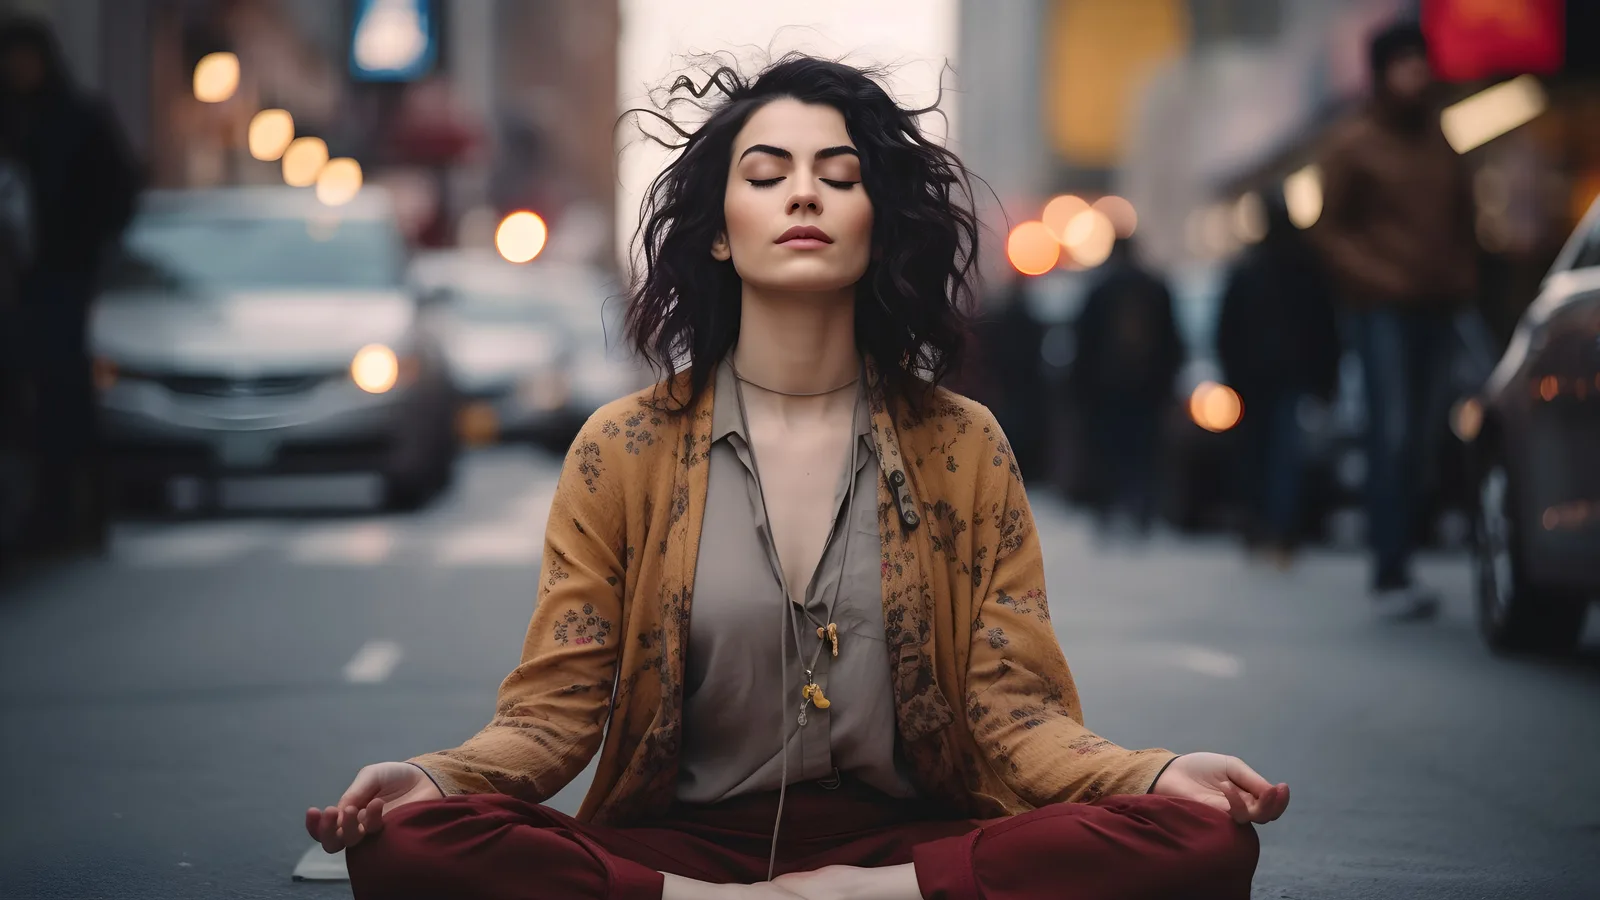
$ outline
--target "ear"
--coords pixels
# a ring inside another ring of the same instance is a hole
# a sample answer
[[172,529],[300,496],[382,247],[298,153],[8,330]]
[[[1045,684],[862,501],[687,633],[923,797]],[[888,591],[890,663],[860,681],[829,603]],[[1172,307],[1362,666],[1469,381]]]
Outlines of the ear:
[[719,233],[712,243],[711,250],[711,254],[713,258],[719,261],[727,261],[731,259],[731,248],[729,244],[725,233]]

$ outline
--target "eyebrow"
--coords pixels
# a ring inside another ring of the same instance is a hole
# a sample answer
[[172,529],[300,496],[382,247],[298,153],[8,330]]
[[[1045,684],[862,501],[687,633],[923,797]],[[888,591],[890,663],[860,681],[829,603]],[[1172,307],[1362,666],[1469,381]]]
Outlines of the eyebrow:
[[[746,149],[741,155],[740,160],[754,153],[761,153],[769,155],[785,160],[793,160],[793,155],[790,151],[774,146],[763,144],[755,144]],[[818,161],[844,155],[859,156],[857,149],[846,145],[840,145],[819,150],[814,156]]]

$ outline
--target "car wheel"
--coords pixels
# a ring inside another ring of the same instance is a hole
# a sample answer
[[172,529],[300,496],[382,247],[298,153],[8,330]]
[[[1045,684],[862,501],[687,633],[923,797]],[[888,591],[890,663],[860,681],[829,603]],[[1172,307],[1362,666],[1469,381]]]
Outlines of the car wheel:
[[1531,583],[1522,560],[1520,545],[1522,530],[1517,517],[1513,476],[1502,455],[1496,450],[1482,467],[1478,477],[1473,549],[1476,572],[1477,613],[1480,631],[1489,647],[1496,652],[1569,652],[1581,638],[1587,606],[1582,597]]

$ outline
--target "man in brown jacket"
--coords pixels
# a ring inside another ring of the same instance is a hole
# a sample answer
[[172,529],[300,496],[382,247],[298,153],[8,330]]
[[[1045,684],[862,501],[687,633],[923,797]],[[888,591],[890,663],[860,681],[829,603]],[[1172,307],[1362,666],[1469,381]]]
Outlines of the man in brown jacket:
[[1381,615],[1401,619],[1429,618],[1437,612],[1437,597],[1412,582],[1409,564],[1416,521],[1416,494],[1437,420],[1442,416],[1441,392],[1454,312],[1476,291],[1474,214],[1467,168],[1443,135],[1437,110],[1431,105],[1432,80],[1423,33],[1413,24],[1399,24],[1376,35],[1369,52],[1374,94],[1368,107],[1336,130],[1321,161],[1324,190],[1323,215],[1312,233],[1336,281],[1339,295],[1350,313],[1352,337],[1362,362],[1367,414],[1367,522],[1374,557],[1373,591]]

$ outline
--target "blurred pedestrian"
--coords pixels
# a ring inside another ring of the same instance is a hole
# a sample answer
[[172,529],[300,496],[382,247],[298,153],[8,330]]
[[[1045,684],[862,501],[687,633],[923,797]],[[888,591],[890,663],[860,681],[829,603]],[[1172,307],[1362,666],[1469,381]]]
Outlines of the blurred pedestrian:
[[1046,418],[1044,406],[1045,388],[1041,370],[1041,344],[1044,327],[1029,307],[1026,297],[1026,282],[1019,277],[992,295],[988,307],[973,325],[973,349],[959,378],[952,381],[952,386],[989,406],[1007,435],[1021,472],[1034,484],[1048,473],[1043,464]]
[[1184,350],[1175,324],[1171,294],[1165,282],[1138,261],[1132,238],[1118,238],[1098,284],[1090,292],[1074,326],[1077,350],[1070,387],[1086,428],[1086,447],[1101,490],[1097,502],[1103,531],[1115,527],[1117,517],[1127,515],[1140,535],[1149,533],[1155,515],[1162,416],[1172,399],[1173,382],[1184,361]]
[[1442,393],[1454,312],[1471,300],[1476,288],[1475,218],[1468,170],[1442,133],[1424,35],[1416,25],[1402,22],[1379,33],[1369,47],[1373,95],[1366,109],[1337,128],[1322,160],[1324,204],[1313,235],[1337,281],[1342,303],[1350,312],[1351,335],[1362,362],[1367,416],[1367,522],[1373,556],[1372,591],[1380,614],[1396,619],[1429,618],[1437,611],[1437,596],[1413,580],[1411,559],[1417,521],[1418,487],[1444,416]]
[[1263,198],[1267,227],[1264,238],[1245,252],[1228,273],[1217,329],[1217,350],[1225,381],[1240,394],[1244,412],[1238,427],[1244,450],[1237,457],[1239,494],[1247,514],[1245,533],[1247,543],[1272,555],[1282,565],[1288,565],[1300,533],[1304,479],[1304,430],[1299,412],[1309,398],[1330,402],[1336,389],[1341,348],[1332,294],[1320,262],[1301,233],[1291,222],[1281,192],[1270,192]]
[[74,85],[50,26],[31,18],[15,18],[0,24],[0,133],[16,151],[31,195],[31,256],[21,275],[20,317],[29,374],[35,395],[33,447],[37,462],[35,502],[26,535],[35,552],[48,553],[103,547],[107,507],[95,440],[94,403],[87,335],[88,312],[100,263],[130,218],[138,179],[121,131],[109,109]]

